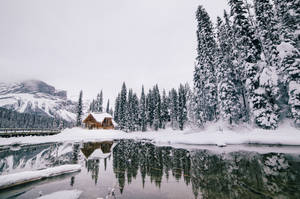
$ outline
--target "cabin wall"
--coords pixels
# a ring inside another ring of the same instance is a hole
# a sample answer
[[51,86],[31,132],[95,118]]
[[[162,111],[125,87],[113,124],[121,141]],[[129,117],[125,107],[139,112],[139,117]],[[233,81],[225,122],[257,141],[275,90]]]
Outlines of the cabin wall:
[[89,129],[98,129],[102,128],[102,127],[101,123],[95,122],[89,122],[91,121],[85,123],[85,127]]
[[105,118],[102,123],[103,128],[106,129],[114,129],[114,126],[111,118]]

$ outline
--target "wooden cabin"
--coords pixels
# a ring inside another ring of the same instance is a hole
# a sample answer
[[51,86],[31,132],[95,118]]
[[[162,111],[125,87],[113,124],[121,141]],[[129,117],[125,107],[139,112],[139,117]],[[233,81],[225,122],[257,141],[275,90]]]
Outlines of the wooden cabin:
[[85,128],[92,129],[114,129],[115,127],[115,123],[111,115],[107,113],[89,113],[87,117],[83,120],[84,125],[85,123]]

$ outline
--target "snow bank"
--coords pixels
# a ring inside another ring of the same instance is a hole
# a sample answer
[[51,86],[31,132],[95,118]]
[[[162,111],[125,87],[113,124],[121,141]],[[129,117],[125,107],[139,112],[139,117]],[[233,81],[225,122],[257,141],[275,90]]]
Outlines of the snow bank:
[[170,129],[158,131],[138,132],[127,133],[115,130],[89,130],[80,128],[66,129],[62,133],[52,136],[35,136],[11,138],[0,138],[0,145],[8,145],[17,143],[22,144],[32,144],[52,142],[74,141],[77,142],[100,141],[104,141],[116,139],[146,139],[151,140],[156,143],[164,144],[182,144],[205,145],[216,145],[221,146],[243,144],[269,144],[292,145],[300,145],[300,131],[290,126],[282,126],[277,130],[248,129],[244,128],[232,130],[229,129],[221,130],[219,126],[214,125],[204,130],[195,130],[175,131]]
[[0,189],[8,188],[14,186],[38,180],[49,177],[52,177],[68,173],[76,172],[81,170],[81,166],[79,165],[61,165],[63,166],[59,166],[51,168],[43,169],[44,170],[28,171],[22,172],[0,176]]
[[75,190],[63,190],[65,191],[60,191],[56,192],[46,195],[36,198],[39,199],[63,199],[61,198],[66,199],[78,199],[80,196],[82,192],[83,191]]

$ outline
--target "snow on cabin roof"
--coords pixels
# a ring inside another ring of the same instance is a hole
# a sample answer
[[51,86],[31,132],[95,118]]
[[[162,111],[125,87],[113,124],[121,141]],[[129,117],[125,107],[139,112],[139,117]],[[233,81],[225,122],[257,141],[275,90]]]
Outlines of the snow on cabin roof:
[[90,113],[94,118],[97,122],[104,122],[102,121],[106,118],[112,118],[112,116],[110,114],[106,113]]
[[106,113],[98,113],[94,112],[90,112],[86,114],[85,113],[84,118],[86,118],[90,115],[88,114],[91,114],[97,122],[101,122],[102,123],[105,118],[112,118],[112,122],[115,127],[119,125],[116,123],[111,115],[105,112]]

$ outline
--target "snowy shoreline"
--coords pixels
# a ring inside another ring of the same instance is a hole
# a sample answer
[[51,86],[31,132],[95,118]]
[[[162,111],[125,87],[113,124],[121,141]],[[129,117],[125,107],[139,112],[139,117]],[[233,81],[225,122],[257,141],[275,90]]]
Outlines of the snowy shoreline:
[[16,144],[34,144],[69,141],[76,142],[99,141],[121,139],[128,139],[141,140],[146,139],[161,145],[179,144],[192,145],[214,145],[218,146],[235,145],[247,144],[268,145],[277,145],[300,146],[300,131],[292,127],[283,127],[277,130],[246,129],[234,130],[226,130],[220,131],[215,127],[211,127],[204,130],[193,130],[177,131],[169,129],[158,131],[136,132],[127,133],[122,131],[114,130],[90,130],[79,128],[66,129],[62,133],[51,136],[34,136],[22,137],[0,138],[0,146]]

